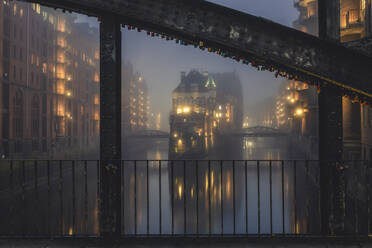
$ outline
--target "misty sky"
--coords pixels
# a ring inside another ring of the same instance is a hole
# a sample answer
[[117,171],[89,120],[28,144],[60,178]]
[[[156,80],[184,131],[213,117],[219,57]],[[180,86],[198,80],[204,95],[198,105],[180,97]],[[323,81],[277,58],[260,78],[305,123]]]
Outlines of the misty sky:
[[[181,71],[189,71],[192,69],[198,69],[213,72],[227,72],[236,71],[239,75],[243,85],[245,106],[252,105],[265,98],[272,96],[276,91],[282,79],[276,79],[272,73],[258,71],[254,68],[214,54],[199,50],[191,46],[186,47],[178,45],[173,41],[167,41],[157,38],[151,38],[147,36],[145,32],[140,33],[133,31],[123,30],[123,58],[125,62],[129,61],[134,65],[135,69],[141,73],[148,83],[150,96],[151,111],[156,113],[160,112],[163,117],[162,129],[168,130],[168,115],[171,108],[171,94],[173,89],[179,84]],[[263,17],[287,26],[292,26],[292,22],[298,17],[298,12],[293,6],[293,0],[209,0],[209,1],[242,11],[250,14]],[[94,25],[99,25],[96,20],[88,19]],[[86,18],[82,18],[82,21],[88,20]]]

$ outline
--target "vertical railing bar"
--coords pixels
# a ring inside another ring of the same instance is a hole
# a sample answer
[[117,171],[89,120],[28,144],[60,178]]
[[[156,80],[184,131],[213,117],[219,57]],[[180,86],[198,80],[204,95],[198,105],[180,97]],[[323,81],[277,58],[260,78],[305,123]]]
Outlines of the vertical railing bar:
[[159,232],[161,236],[162,234],[162,194],[161,190],[162,192],[161,181],[162,177],[161,172],[161,162],[163,161],[159,160]]
[[285,206],[284,185],[284,162],[282,159],[281,164],[281,188],[282,204],[282,231],[284,235],[285,233]]
[[173,173],[173,167],[174,165],[172,160],[171,163],[171,183],[170,181],[171,185],[171,218],[172,216],[171,221],[171,234],[174,235],[174,197],[175,199],[174,194],[174,190]]
[[122,159],[120,165],[121,163],[122,170],[121,168],[122,177],[122,213],[123,223],[122,221],[123,235],[127,234],[126,233],[126,229],[125,225],[126,221],[125,210],[125,202],[126,204],[125,197],[126,197],[125,192],[126,189],[125,184],[125,163]]
[[84,195],[84,226],[86,235],[88,235],[88,175],[87,160],[85,160],[84,163],[84,180],[85,184]]
[[60,206],[60,225],[61,235],[64,235],[64,228],[63,211],[63,194],[62,190],[63,186],[63,177],[62,164],[62,160],[60,160],[59,163],[59,182],[59,188]]
[[197,159],[196,164],[196,190],[195,188],[196,194],[196,234],[199,235],[199,162]]
[[[317,234],[322,234],[322,223],[321,212],[322,214],[321,208],[322,204],[321,203],[321,187],[320,189],[321,184],[321,180],[320,176],[321,166],[322,165],[320,161],[317,162],[318,167],[317,174],[317,180],[318,186],[317,184],[318,204],[318,217],[319,215],[318,222],[319,226],[318,227],[319,233]],[[345,207],[346,205],[346,194],[345,196]],[[345,183],[345,188],[346,186],[346,181]]]
[[296,161],[295,159],[293,164],[294,166],[294,219],[295,223],[294,221],[295,229],[295,234],[297,234],[297,199],[296,194],[297,196],[297,190],[296,186],[297,182],[297,177],[296,173],[297,175],[296,169],[297,171]]
[[246,192],[245,198],[246,214],[246,234],[248,235],[249,230],[248,229],[249,222],[248,221],[248,217],[249,219],[248,214],[249,214],[248,207],[248,184],[247,182],[248,178],[247,171],[247,167],[248,165],[246,160],[244,165],[245,167],[245,194]]
[[212,188],[211,181],[211,162],[209,159],[208,164],[208,186],[209,184],[208,191],[208,216],[209,214],[208,221],[208,226],[209,234],[210,236],[212,231],[211,226],[212,226],[211,221],[212,217],[211,212],[212,211],[211,204],[211,192]]
[[72,217],[72,235],[75,236],[76,232],[76,197],[75,180],[75,160],[73,160],[72,163],[72,212],[73,210]]
[[151,234],[150,233],[150,225],[149,221],[150,223],[149,213],[150,213],[149,209],[150,205],[149,200],[149,188],[150,190],[149,183],[149,162],[147,159],[146,164],[146,177],[147,183],[146,181],[147,193],[147,235]]
[[[369,208],[370,200],[370,191],[369,186],[370,188],[369,181],[369,175],[370,169],[368,164],[364,165],[366,166],[366,190],[367,198],[366,196],[367,206],[367,237],[370,233],[370,206]],[[345,192],[345,196],[347,194],[346,190]]]
[[187,221],[186,214],[186,195],[187,197],[186,188],[186,161],[184,160],[183,168],[184,172],[183,170],[184,177],[183,184],[184,200],[183,198],[184,212],[184,234],[187,234],[187,224],[186,219]]
[[272,203],[272,162],[270,159],[269,164],[269,171],[270,189],[269,188],[270,192],[270,233],[272,236],[273,232],[273,211],[272,206],[273,208]]
[[257,208],[258,212],[257,219],[258,228],[258,232],[259,236],[261,232],[261,223],[260,223],[261,221],[260,216],[261,218],[260,213],[260,167],[259,169],[260,165],[260,161],[258,159],[257,162],[257,189],[258,195],[257,204],[258,210]]
[[34,169],[35,185],[35,191],[36,199],[38,199],[38,162],[36,159],[34,162]]
[[51,201],[50,197],[51,193],[50,180],[50,160],[48,160],[47,163],[47,196],[47,225],[48,235],[51,236],[50,223],[50,207]]
[[25,161],[22,161],[22,218],[22,235],[25,236],[25,225],[26,215],[25,211],[26,207],[25,194],[25,186],[26,182],[25,167]]
[[13,161],[11,160],[9,164],[10,168],[10,185],[11,189],[10,214],[10,233],[14,232],[14,213],[15,203],[14,180],[14,176],[13,165]]
[[[357,197],[355,197],[353,202],[355,203],[353,205],[354,209],[354,213],[355,217],[354,220],[355,222],[354,227],[354,231],[355,235],[357,235],[359,231],[359,229],[358,224],[359,226],[358,217],[358,201]],[[354,161],[353,164],[353,168],[357,168],[357,164],[356,163],[358,162]]]
[[233,233],[235,236],[236,232],[236,185],[235,187],[236,182],[235,167],[235,159],[233,162],[233,226],[234,224],[233,229]]
[[224,213],[223,196],[223,163],[221,159],[220,164],[220,175],[221,185],[220,189],[221,193],[221,235],[225,234],[224,233]]
[[[305,188],[306,192],[311,192],[309,188],[310,188],[309,177],[309,160],[306,160],[305,163],[305,169],[306,177]],[[306,204],[306,214],[307,224],[307,228],[306,232],[309,233],[310,228],[309,223],[310,225],[309,218],[309,200],[308,202],[309,197],[307,195]]]
[[[38,162],[36,159],[34,162],[34,174],[35,186],[34,184],[35,198],[35,199],[37,203],[39,199],[38,188]],[[40,213],[38,209],[37,210],[36,212],[35,210],[37,216],[40,217]],[[38,229],[37,227],[36,229]],[[37,233],[37,230],[36,231]]]
[[[97,190],[96,188],[97,194],[97,203],[98,207],[97,205],[98,213],[98,222],[100,218],[100,189],[100,162],[98,159],[96,162],[96,168],[97,172],[96,170],[97,178]],[[97,223],[98,225],[100,224],[98,223]],[[99,232],[98,235],[100,235]]]
[[[347,195],[348,182],[349,181],[345,180],[344,186],[345,198],[344,196],[345,211],[345,216],[347,216],[348,212],[347,214],[348,206],[348,193]],[[347,173],[347,171],[344,172]]]
[[134,232],[136,236],[137,234],[137,161],[134,161],[134,206],[135,204],[134,209],[134,219],[135,225],[134,230],[135,228]]

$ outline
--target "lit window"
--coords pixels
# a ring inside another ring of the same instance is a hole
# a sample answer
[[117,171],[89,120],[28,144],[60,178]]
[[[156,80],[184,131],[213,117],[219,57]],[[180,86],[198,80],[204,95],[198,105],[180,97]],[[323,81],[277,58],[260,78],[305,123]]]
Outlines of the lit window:
[[64,19],[59,19],[58,21],[57,30],[61,32],[65,32],[65,30],[66,20]]
[[48,19],[48,15],[47,12],[43,11],[42,13],[43,19],[44,21]]
[[66,47],[66,43],[65,39],[61,36],[59,36],[57,42],[57,44],[63,48]]
[[99,103],[99,96],[97,95],[95,95],[94,100],[94,104],[98,105]]
[[190,107],[184,107],[183,109],[183,113],[189,113],[190,111]]
[[64,52],[60,51],[59,51],[57,55],[57,61],[60,63],[65,63],[65,56]]
[[94,81],[95,83],[99,83],[99,76],[98,72],[96,72],[94,77]]
[[39,15],[41,11],[40,8],[40,4],[36,4],[36,11]]
[[58,104],[57,115],[61,117],[65,116],[65,110],[63,102],[59,102]]
[[57,94],[61,94],[61,95],[65,94],[65,85],[63,81],[59,81],[57,84]]
[[49,18],[49,20],[50,24],[54,24],[54,17],[50,15]]
[[65,79],[66,75],[65,74],[65,70],[64,66],[60,65],[57,65],[57,70],[56,68],[57,72],[57,78],[61,79]]

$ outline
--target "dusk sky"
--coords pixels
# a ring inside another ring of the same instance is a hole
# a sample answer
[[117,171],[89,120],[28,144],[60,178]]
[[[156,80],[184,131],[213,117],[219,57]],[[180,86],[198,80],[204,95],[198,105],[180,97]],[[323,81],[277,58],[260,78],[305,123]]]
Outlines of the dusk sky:
[[[173,90],[180,82],[180,72],[195,69],[212,72],[229,72],[236,71],[239,75],[243,85],[245,106],[248,106],[273,95],[276,91],[282,79],[276,79],[272,73],[258,71],[254,68],[198,49],[178,45],[173,41],[167,41],[157,38],[151,38],[147,36],[145,32],[123,30],[123,58],[125,62],[129,61],[133,64],[135,69],[140,72],[147,82],[149,87],[150,103],[151,111],[162,114],[162,129],[168,130],[168,115],[171,108],[171,94]],[[298,17],[298,12],[293,6],[293,0],[211,0],[209,1],[232,8],[254,15],[263,17],[287,26],[292,26],[293,21]],[[98,25],[97,21],[93,19],[87,19],[94,25]]]

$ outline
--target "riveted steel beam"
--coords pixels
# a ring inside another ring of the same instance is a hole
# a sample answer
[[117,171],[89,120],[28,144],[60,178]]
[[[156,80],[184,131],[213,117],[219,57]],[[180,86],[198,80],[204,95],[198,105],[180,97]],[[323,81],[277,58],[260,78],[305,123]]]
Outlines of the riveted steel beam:
[[176,38],[182,39],[197,46],[201,40],[206,46],[236,59],[249,61],[254,65],[259,64],[270,70],[278,70],[286,75],[295,75],[296,79],[309,82],[330,85],[349,93],[368,98],[372,97],[372,88],[369,81],[372,76],[372,58],[346,48],[340,44],[320,39],[270,21],[201,0],[161,0],[157,1],[149,0],[78,0],[35,0],[33,1],[50,6],[62,8],[90,15],[101,16],[107,14],[118,17],[122,24],[128,24],[159,33],[164,33]]
[[343,45],[349,48],[357,51],[364,54],[369,56],[372,57],[372,38],[371,36],[363,39],[352,41],[345,43],[343,43]]

